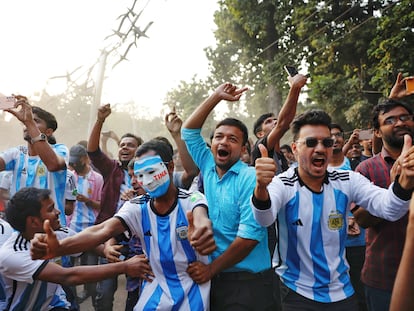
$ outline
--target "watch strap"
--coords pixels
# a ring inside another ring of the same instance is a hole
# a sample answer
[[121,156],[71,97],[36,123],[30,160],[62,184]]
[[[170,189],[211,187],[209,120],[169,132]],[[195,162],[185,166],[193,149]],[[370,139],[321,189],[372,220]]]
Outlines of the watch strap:
[[43,133],[42,133],[36,137],[32,138],[31,139],[31,144],[33,144],[39,141],[47,141],[47,136]]

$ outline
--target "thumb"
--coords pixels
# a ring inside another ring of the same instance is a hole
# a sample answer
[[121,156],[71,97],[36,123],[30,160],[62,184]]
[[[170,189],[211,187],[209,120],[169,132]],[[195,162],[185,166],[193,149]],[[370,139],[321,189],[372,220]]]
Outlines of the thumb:
[[47,236],[50,237],[50,236],[54,236],[54,232],[50,224],[50,220],[45,220],[43,224],[43,229]]
[[262,158],[263,157],[269,157],[267,148],[262,144],[259,144],[258,147]]

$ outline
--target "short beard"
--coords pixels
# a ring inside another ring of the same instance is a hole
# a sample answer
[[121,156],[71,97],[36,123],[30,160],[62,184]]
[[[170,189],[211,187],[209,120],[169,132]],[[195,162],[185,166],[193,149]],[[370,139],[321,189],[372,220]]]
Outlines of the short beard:
[[342,152],[342,149],[340,148],[334,148],[333,150],[333,154],[338,154]]
[[404,137],[389,136],[384,139],[388,145],[392,147],[393,148],[398,149],[402,149],[404,144]]

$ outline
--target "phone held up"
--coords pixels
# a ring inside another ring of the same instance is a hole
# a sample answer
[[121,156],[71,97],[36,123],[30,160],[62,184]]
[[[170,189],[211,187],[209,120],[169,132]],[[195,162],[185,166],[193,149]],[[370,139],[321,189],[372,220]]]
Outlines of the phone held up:
[[359,135],[359,139],[362,140],[368,140],[373,138],[373,130],[371,129],[367,129],[365,130],[360,130]]
[[292,77],[296,75],[297,73],[298,75],[298,73],[297,69],[293,66],[285,65],[287,66],[284,66],[285,71],[289,74],[288,75]]
[[14,108],[15,102],[16,102],[16,98],[13,96],[6,96],[0,93],[0,108],[1,110]]

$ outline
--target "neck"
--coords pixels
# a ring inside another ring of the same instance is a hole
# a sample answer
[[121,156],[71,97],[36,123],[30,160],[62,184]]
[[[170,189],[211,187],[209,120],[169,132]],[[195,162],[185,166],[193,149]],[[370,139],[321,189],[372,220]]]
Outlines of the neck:
[[158,213],[162,215],[167,213],[170,209],[172,205],[175,201],[177,197],[178,193],[178,189],[171,183],[167,191],[167,193],[160,197],[154,199],[154,207],[157,211]]
[[330,158],[329,165],[334,166],[338,166],[342,164],[344,160],[344,154],[341,152],[336,153],[332,154],[332,157]]
[[393,160],[395,160],[400,156],[402,149],[403,148],[398,148],[392,147],[385,142],[383,140],[383,146]]
[[90,169],[89,165],[88,167],[87,165],[84,170],[80,172],[77,172],[78,176],[85,176],[89,173]]
[[305,185],[314,192],[321,192],[322,187],[325,177],[325,175],[321,177],[316,178],[312,176],[306,175],[308,174],[301,173],[301,171],[299,168],[298,173],[300,178]]

